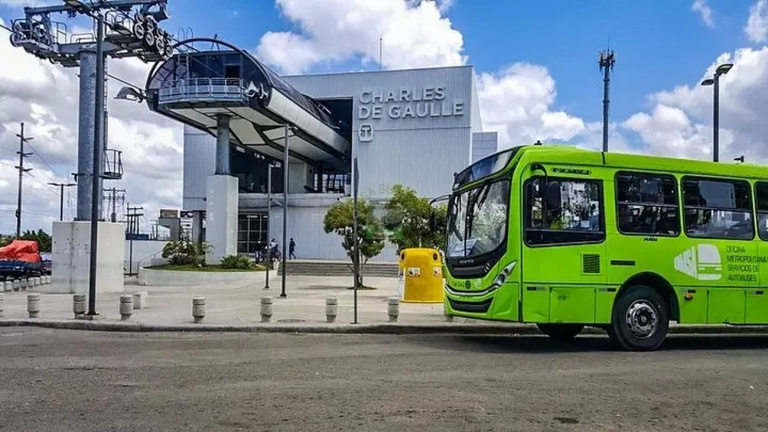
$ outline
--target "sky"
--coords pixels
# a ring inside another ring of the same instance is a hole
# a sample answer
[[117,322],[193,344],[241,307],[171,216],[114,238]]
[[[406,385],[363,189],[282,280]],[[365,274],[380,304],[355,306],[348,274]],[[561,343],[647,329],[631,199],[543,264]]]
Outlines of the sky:
[[[601,148],[603,83],[597,60],[601,50],[612,49],[617,57],[611,80],[610,150],[711,160],[713,88],[699,85],[721,63],[734,63],[733,69],[720,80],[720,128],[721,162],[743,155],[749,163],[768,164],[768,122],[764,121],[768,106],[768,0],[648,0],[644,1],[588,0],[246,0],[168,0],[171,18],[160,25],[178,38],[214,35],[249,51],[283,75],[327,72],[463,65],[474,65],[484,130],[499,132],[500,148],[543,140],[594,149]],[[77,70],[42,61],[9,44],[7,31],[0,29],[0,234],[15,231],[18,133],[19,123],[24,121],[34,154],[24,164],[34,169],[25,175],[23,229],[50,229],[59,212],[59,191],[47,182],[70,182],[76,169],[77,115]],[[144,231],[161,208],[181,208],[183,147],[181,125],[149,111],[145,105],[112,99],[122,84],[110,79],[108,95],[110,147],[122,150],[126,176],[120,182],[105,182],[105,187],[124,188],[129,205],[144,207]],[[134,59],[109,61],[109,73],[134,84],[143,84],[151,66]],[[0,0],[0,20],[6,26],[23,15],[23,6],[62,3],[57,0]],[[90,32],[90,23],[60,15],[53,18],[65,23],[70,34]],[[74,216],[75,187],[65,191],[64,217]]]

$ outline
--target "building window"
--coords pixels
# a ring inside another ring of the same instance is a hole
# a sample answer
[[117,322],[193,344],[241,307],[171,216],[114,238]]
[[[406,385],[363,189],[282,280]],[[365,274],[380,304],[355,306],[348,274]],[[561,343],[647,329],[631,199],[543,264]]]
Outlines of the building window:
[[543,178],[538,177],[528,181],[526,187],[526,221],[525,240],[528,245],[548,245],[590,243],[602,242],[605,238],[604,222],[602,215],[603,202],[602,193],[602,182],[589,180],[549,178],[545,188]]
[[676,236],[680,234],[680,229],[676,183],[673,176],[666,175],[631,173],[620,173],[616,175],[615,185],[617,193],[617,220],[618,230],[623,234],[636,234],[660,236]]
[[758,234],[762,240],[768,241],[768,183],[764,182],[757,182],[755,186],[755,190],[758,220]]
[[685,232],[690,237],[750,240],[754,237],[751,204],[750,187],[748,182],[713,179],[683,178],[683,196],[685,208]]
[[268,217],[266,213],[252,213],[250,214],[240,214],[238,217],[238,253],[246,253],[251,254],[257,252],[263,251],[268,243]]

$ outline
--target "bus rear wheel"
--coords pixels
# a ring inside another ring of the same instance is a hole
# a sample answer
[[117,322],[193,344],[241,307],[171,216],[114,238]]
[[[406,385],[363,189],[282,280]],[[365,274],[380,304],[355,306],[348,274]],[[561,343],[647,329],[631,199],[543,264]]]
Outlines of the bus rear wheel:
[[623,293],[614,304],[611,324],[608,328],[608,333],[611,340],[626,350],[635,351],[650,351],[658,349],[664,341],[668,331],[669,321],[668,306],[664,297],[655,290],[646,286],[633,286]]
[[540,331],[554,340],[561,341],[570,341],[582,331],[585,325],[573,324],[537,324]]

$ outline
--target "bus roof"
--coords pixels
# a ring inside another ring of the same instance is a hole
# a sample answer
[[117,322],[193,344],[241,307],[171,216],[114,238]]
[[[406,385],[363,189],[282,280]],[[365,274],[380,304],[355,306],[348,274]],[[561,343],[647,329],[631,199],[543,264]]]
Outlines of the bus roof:
[[745,163],[738,164],[648,155],[612,152],[604,152],[584,149],[570,145],[527,145],[520,148],[515,159],[535,160],[537,162],[542,162],[597,166],[606,166],[629,169],[720,176],[768,179],[768,167],[760,165]]

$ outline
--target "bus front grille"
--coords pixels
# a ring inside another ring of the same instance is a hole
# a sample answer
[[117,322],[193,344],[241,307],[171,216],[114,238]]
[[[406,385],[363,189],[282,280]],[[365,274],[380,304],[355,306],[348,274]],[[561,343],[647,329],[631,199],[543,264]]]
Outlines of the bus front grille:
[[452,309],[462,312],[475,313],[486,313],[489,309],[493,300],[492,298],[481,302],[467,302],[455,300],[448,298]]

